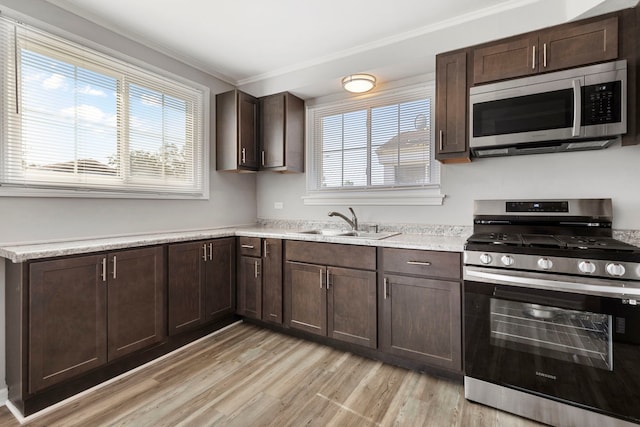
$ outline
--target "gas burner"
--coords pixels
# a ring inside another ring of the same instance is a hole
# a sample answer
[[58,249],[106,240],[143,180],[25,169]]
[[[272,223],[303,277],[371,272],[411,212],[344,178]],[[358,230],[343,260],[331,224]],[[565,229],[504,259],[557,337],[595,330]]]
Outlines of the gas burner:
[[517,234],[499,233],[500,232],[492,233],[478,233],[473,235],[469,237],[468,242],[489,244],[492,245],[520,246],[522,242],[521,236]]
[[627,252],[638,251],[637,247],[609,237],[598,237],[576,236],[556,236],[557,238],[566,243],[567,248],[572,249],[577,249],[586,250],[590,249],[594,250]]

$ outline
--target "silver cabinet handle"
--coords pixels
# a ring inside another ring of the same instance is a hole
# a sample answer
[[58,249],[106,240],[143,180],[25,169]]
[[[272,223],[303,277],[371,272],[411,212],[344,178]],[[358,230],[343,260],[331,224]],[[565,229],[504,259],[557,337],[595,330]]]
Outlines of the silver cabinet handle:
[[445,131],[441,130],[439,132],[439,150],[442,151],[443,149],[443,144],[444,132]]
[[247,149],[243,148],[241,150],[241,162],[242,164],[246,163],[246,150]]
[[383,295],[385,300],[387,299],[388,295],[388,279],[385,277],[383,281]]
[[543,45],[543,67],[546,68],[547,66],[547,45],[545,42]]
[[243,244],[242,243],[241,248],[248,249],[254,249],[254,246],[252,245]]
[[207,243],[203,244],[203,260],[206,261],[207,261],[207,244],[205,244]]
[[212,248],[213,244],[211,243],[209,243],[209,260],[212,260]]
[[263,255],[265,258],[268,257],[268,243],[266,239],[263,242],[263,250],[264,254]]
[[532,70],[535,70],[536,66],[536,47],[534,44],[532,51]]
[[328,268],[327,267],[326,274],[326,289],[329,290],[330,288],[330,272]]
[[320,289],[323,289],[323,274],[322,270],[319,270],[319,275]]
[[265,152],[264,149],[261,153],[261,163],[263,167],[265,164]]
[[576,137],[580,136],[581,128],[581,79],[575,79],[572,81],[574,100],[574,120],[572,132],[572,136]]
[[116,279],[117,277],[117,259],[115,255],[113,257],[113,279]]
[[256,279],[259,275],[258,266],[258,262],[257,259],[254,263],[254,276]]
[[427,266],[431,266],[431,262],[421,261],[407,261],[407,264],[410,265]]
[[102,272],[101,277],[103,282],[106,282],[107,280],[107,261],[106,257],[104,258],[103,258],[101,262],[102,266]]

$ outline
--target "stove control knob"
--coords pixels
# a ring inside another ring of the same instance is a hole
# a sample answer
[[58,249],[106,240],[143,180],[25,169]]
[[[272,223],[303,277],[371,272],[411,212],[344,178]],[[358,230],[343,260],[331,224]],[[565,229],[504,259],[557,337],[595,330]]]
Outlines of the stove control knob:
[[513,265],[515,261],[513,257],[509,255],[505,255],[501,257],[501,261],[505,266],[509,266]]
[[480,262],[483,264],[490,264],[492,260],[492,256],[486,253],[482,253],[484,254],[480,255]]
[[580,271],[580,272],[590,274],[594,273],[596,269],[596,265],[593,263],[589,261],[583,261],[579,263],[578,267]]
[[619,277],[624,275],[626,270],[625,271],[625,267],[621,264],[615,263],[610,263],[606,265],[606,270],[609,275],[615,276]]
[[550,259],[546,258],[540,258],[537,263],[540,268],[544,270],[548,270],[552,268],[553,264],[553,263]]

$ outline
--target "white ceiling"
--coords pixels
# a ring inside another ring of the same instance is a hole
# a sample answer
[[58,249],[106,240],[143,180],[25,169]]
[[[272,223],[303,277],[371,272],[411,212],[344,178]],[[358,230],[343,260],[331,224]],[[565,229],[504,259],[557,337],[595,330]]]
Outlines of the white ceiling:
[[340,77],[351,73],[370,72],[377,76],[381,84],[433,72],[435,53],[568,21],[576,18],[634,6],[639,0],[329,0],[316,1],[294,0],[106,0],[47,0],[49,2],[183,61],[257,96],[288,90],[305,98],[312,98],[340,91]]

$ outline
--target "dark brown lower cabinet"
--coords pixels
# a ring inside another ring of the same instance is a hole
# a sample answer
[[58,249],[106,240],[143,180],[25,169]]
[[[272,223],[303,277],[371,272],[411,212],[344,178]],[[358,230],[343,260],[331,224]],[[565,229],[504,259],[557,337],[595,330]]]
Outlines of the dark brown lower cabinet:
[[29,392],[32,393],[107,363],[107,285],[101,277],[103,255],[92,255],[51,261],[36,262],[29,264],[29,312],[28,333],[29,339],[28,350],[29,360],[28,364]]
[[283,285],[282,272],[282,240],[273,238],[239,237],[238,264],[238,286],[237,313],[243,316],[280,325],[282,324],[282,289]]
[[257,319],[262,319],[262,259],[253,257],[242,256],[239,258],[238,271],[238,302],[237,313],[241,315]]
[[209,242],[209,263],[207,263],[205,268],[206,284],[204,293],[205,299],[204,303],[205,315],[205,322],[211,322],[216,321],[226,317],[234,313],[236,308],[236,260],[235,237],[217,239]]
[[204,324],[218,319],[234,312],[235,308],[235,238],[224,238],[214,240],[172,244],[168,248],[168,312],[169,334],[173,335],[198,328]]
[[327,294],[325,289],[326,277],[326,267],[317,265],[294,262],[286,262],[285,285],[288,291],[290,312],[286,323],[292,328],[324,336],[327,334]]
[[111,276],[108,280],[107,310],[108,322],[108,361],[113,360],[163,340],[166,335],[166,313],[164,264],[164,253],[162,247],[149,248],[125,251],[110,255],[111,269]]
[[409,359],[458,372],[462,370],[461,351],[461,287],[460,282],[385,274],[380,292],[381,317],[382,317],[380,336],[382,351]]
[[283,245],[281,239],[265,238],[263,242],[262,277],[262,320],[281,325],[283,321],[283,306],[282,302],[283,298]]
[[346,268],[324,266],[288,261],[286,265],[286,282],[289,308],[287,323],[292,328],[371,348],[377,348],[376,320],[376,272]]
[[137,350],[163,340],[166,336],[165,309],[164,253],[162,246],[111,253],[29,263],[28,362],[29,393],[33,393],[92,369]]

